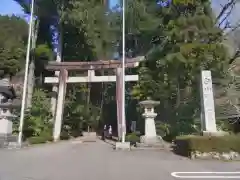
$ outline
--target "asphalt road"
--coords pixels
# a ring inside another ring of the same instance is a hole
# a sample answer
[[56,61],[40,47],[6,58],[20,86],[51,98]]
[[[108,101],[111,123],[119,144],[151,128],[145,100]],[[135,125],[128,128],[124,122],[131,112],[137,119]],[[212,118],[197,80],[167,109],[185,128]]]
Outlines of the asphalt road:
[[[171,152],[151,150],[119,151],[114,151],[110,145],[100,141],[93,143],[84,144],[69,142],[63,142],[55,144],[42,145],[19,150],[0,150],[0,180],[124,180],[176,180],[182,178],[176,178],[171,175],[172,172],[210,172],[223,171],[240,172],[240,162],[201,161],[194,161],[172,154]],[[187,178],[191,180],[196,178]]]

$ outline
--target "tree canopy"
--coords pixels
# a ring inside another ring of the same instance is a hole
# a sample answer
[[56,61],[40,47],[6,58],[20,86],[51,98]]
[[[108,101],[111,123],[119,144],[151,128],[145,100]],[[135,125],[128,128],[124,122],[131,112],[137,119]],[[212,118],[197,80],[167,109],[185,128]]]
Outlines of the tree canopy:
[[[222,91],[218,94],[224,94],[229,80],[229,67],[240,53],[229,52],[226,46],[225,39],[227,26],[222,28],[222,19],[226,19],[229,15],[223,16],[237,1],[232,0],[225,4],[217,17],[212,11],[210,0],[196,0],[191,4],[174,3],[160,4],[155,1],[143,0],[126,0],[126,57],[135,57],[141,55],[146,56],[146,61],[142,62],[139,68],[126,73],[139,73],[140,79],[138,83],[126,83],[126,96],[127,125],[129,129],[132,120],[137,120],[138,129],[141,130],[142,126],[141,111],[138,106],[138,101],[149,97],[162,103],[155,109],[159,115],[158,119],[161,129],[166,134],[174,136],[182,133],[184,134],[199,131],[196,127],[199,123],[200,113],[200,103],[199,78],[201,70],[211,70],[215,81],[225,81],[217,87]],[[115,8],[109,9],[107,0],[36,0],[35,17],[36,46],[34,54],[36,65],[35,73],[36,79],[51,75],[48,71],[44,70],[44,63],[48,60],[55,60],[51,56],[57,47],[61,47],[62,61],[91,61],[112,59],[116,51],[121,57],[122,31],[122,17],[121,4]],[[95,127],[102,123],[111,123],[116,130],[116,112],[115,83],[84,83],[67,86],[67,96],[64,115],[64,133],[73,134],[87,124]],[[29,15],[29,2],[24,0],[16,0],[23,8]],[[102,71],[96,73],[103,75],[113,74],[113,72]],[[85,73],[73,71],[70,75],[82,75]],[[49,87],[42,85],[41,87],[49,91]],[[238,27],[233,26],[231,32]],[[235,85],[232,89],[236,89]]]
[[18,17],[14,16],[0,16],[0,35],[1,33],[0,40],[0,64],[1,70],[4,70],[4,74],[9,74],[13,75],[17,72],[23,67],[25,58],[25,46],[27,41],[28,29],[28,24],[22,19]]

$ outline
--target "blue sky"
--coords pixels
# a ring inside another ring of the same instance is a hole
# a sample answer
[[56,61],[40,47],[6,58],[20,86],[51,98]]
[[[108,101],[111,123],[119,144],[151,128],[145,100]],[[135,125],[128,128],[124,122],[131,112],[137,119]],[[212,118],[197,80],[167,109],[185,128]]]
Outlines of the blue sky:
[[[13,0],[0,0],[1,2],[0,10],[0,14],[6,15],[7,14],[11,14],[22,15],[23,13],[21,7]],[[112,7],[117,4],[117,2],[120,0],[110,0],[110,6]]]
[[[6,15],[7,14],[23,15],[23,13],[21,7],[13,0],[0,0],[1,2],[0,10],[0,14]],[[221,6],[219,5],[225,3],[229,0],[212,0],[212,4],[213,8],[218,15],[218,11],[219,12]],[[237,5],[231,16],[231,21],[234,22],[238,21],[240,18],[240,13],[239,8],[240,10],[240,4],[238,5]],[[110,0],[110,6],[112,7],[117,4],[119,0]]]
[[118,2],[120,0],[110,0],[110,7],[111,7],[115,6]]
[[0,0],[1,2],[0,10],[0,14],[6,15],[7,14],[11,14],[22,15],[23,13],[21,7],[13,0]]

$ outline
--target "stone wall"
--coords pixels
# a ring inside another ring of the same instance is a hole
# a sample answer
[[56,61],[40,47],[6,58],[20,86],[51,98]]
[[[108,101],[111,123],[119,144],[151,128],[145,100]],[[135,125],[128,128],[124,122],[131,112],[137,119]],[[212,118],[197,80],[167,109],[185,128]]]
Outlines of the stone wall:
[[17,136],[13,135],[9,134],[11,135],[7,135],[3,134],[5,135],[0,134],[0,148],[9,148],[9,147],[14,145],[15,146],[17,142]]

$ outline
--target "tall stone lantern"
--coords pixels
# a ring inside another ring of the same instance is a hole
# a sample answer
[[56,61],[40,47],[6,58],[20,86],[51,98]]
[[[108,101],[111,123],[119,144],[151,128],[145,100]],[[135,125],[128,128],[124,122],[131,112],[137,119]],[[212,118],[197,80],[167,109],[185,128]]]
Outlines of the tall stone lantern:
[[157,136],[155,123],[155,119],[157,115],[154,110],[154,107],[160,104],[160,102],[158,101],[154,101],[150,99],[152,98],[147,98],[147,100],[139,102],[140,106],[144,108],[144,113],[141,115],[144,117],[145,123],[145,132],[144,136],[141,136],[141,143],[152,146],[153,145],[158,145],[160,142],[162,145],[162,138],[159,136]]

